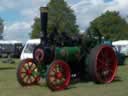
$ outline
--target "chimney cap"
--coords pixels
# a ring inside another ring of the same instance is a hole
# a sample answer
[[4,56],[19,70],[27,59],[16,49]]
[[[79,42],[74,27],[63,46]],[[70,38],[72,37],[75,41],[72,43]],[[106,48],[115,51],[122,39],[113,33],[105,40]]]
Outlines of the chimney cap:
[[48,7],[40,7],[40,12],[47,13],[48,11]]

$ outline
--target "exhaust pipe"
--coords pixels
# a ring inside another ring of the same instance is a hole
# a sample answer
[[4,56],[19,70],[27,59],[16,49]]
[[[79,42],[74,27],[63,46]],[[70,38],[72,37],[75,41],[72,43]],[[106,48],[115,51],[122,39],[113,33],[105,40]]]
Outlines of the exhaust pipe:
[[40,13],[41,27],[41,44],[44,44],[42,45],[47,46],[48,42],[47,33],[47,29],[48,15],[48,7],[41,7],[40,9]]

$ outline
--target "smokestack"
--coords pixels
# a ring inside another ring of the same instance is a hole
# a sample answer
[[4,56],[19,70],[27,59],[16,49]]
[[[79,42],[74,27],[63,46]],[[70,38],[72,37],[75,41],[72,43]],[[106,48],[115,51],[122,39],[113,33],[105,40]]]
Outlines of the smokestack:
[[41,43],[45,42],[44,43],[45,46],[47,43],[47,29],[48,15],[48,7],[42,7],[40,8],[40,12],[41,26]]

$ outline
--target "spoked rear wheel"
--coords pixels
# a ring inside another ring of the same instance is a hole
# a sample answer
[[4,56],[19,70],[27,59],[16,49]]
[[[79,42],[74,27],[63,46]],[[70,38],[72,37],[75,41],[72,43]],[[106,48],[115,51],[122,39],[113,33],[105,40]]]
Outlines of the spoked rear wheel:
[[69,86],[71,75],[69,65],[65,63],[66,62],[59,60],[57,60],[52,63],[51,64],[49,68],[46,77],[47,75],[46,81],[48,85],[49,88],[54,91],[63,90]]
[[38,69],[36,65],[33,61],[33,59],[25,59],[25,61],[24,59],[18,67],[17,70],[17,79],[18,81],[22,86],[33,85],[38,83],[40,79],[40,77],[38,73]]
[[91,53],[89,57],[89,65],[88,63],[89,68],[89,72],[90,76],[95,82],[100,83],[108,83],[112,82],[115,76],[117,68],[118,62],[116,55],[114,51],[111,46],[105,45],[101,45],[96,47],[91,51]]

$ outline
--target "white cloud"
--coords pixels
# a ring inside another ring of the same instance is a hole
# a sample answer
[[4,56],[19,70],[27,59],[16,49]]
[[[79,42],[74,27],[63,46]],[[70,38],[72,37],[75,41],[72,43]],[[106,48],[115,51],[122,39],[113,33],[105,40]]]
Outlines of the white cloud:
[[127,0],[113,0],[113,2],[110,7],[109,5],[105,10],[113,10],[111,11],[115,10],[120,12],[122,16],[124,16],[128,15],[128,10],[127,12],[128,7],[127,9],[128,4]]
[[[16,9],[18,10],[17,15],[18,13],[21,17],[22,15],[22,20],[16,21],[7,22],[5,23],[5,27],[4,38],[6,39],[10,39],[8,40],[13,39],[20,40],[24,41],[28,39],[29,37],[29,32],[31,32],[32,28],[31,30],[31,26],[33,23],[33,18],[34,20],[35,16],[39,16],[39,7],[42,6],[46,6],[46,4],[47,4],[49,0],[18,0],[20,1],[14,0],[1,0],[0,3],[0,7],[1,5],[0,9],[4,10],[3,9],[5,10],[3,11],[7,11],[8,9],[11,10],[16,10]],[[9,1],[9,5],[8,3]]]
[[34,18],[38,16],[39,16],[39,12],[37,11],[39,11],[37,7],[37,9],[29,8],[27,9],[21,10],[20,14],[21,14],[22,17],[23,15],[24,20],[29,21],[33,21]]
[[20,6],[21,2],[19,2],[23,0],[21,0],[17,2],[17,0],[0,0],[0,5],[3,10],[13,9],[14,8],[18,8]]
[[[0,0],[0,11],[9,9],[16,9],[18,10],[20,15],[23,16],[23,20],[22,23],[20,19],[20,21],[17,21],[6,23],[5,34],[4,32],[5,38],[6,39],[11,39],[26,40],[26,37],[28,40],[28,33],[31,32],[31,27],[30,27],[33,22],[33,18],[36,16],[39,16],[39,10],[40,6],[45,6],[50,1],[48,0]],[[113,0],[109,2],[106,3],[102,0],[80,0],[76,2],[78,3],[72,3],[77,1],[72,0],[67,0],[68,4],[69,2],[73,2],[69,4],[74,11],[75,9],[75,13],[77,17],[77,22],[80,27],[80,30],[85,30],[89,25],[90,21],[91,21],[95,18],[100,15],[107,10],[115,10],[120,11],[122,16],[126,16],[128,13],[127,8],[128,4],[127,0]]]
[[113,10],[117,11],[121,11],[120,12],[122,16],[126,16],[128,13],[127,8],[128,4],[127,0],[114,0],[107,2],[102,1],[104,0],[82,0],[78,3],[73,5],[72,7],[75,11],[75,13],[77,16],[77,22],[80,27],[80,28],[82,31],[86,29],[89,25],[90,21],[91,21],[102,14],[103,13],[108,10],[113,11]]
[[4,10],[2,6],[0,6],[0,12]]
[[24,22],[16,22],[12,24],[7,25],[5,26],[4,39],[13,40],[23,40],[24,41],[28,39],[29,38],[29,34],[28,34],[31,30],[30,31],[31,27],[31,22],[26,22],[22,21]]
[[74,8],[75,13],[77,16],[77,22],[80,27],[80,31],[81,29],[82,31],[86,29],[89,25],[90,21],[91,21],[96,17],[100,15],[102,13],[105,6],[105,3],[101,0],[83,0],[78,3],[72,6],[73,10]]

